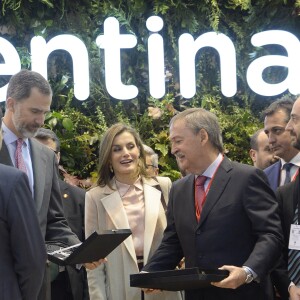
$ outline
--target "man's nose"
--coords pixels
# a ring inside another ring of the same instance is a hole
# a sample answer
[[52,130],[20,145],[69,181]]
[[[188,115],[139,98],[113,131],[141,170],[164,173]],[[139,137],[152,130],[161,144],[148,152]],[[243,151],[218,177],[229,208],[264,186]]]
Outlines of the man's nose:
[[36,123],[40,125],[41,127],[44,123],[45,119],[45,115],[43,114],[41,115],[40,115],[35,119]]
[[269,141],[269,144],[273,144],[276,140],[275,135],[271,133],[270,132],[268,137]]
[[173,144],[171,144],[171,152],[174,156],[175,155],[177,151],[177,147]]
[[291,119],[290,119],[285,128],[285,130],[290,131],[294,130],[293,129],[291,122]]

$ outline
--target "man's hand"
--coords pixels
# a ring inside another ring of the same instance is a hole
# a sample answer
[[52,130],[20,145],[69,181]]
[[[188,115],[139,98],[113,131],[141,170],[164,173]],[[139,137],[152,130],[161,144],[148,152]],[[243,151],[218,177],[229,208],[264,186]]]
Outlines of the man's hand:
[[146,294],[157,294],[163,291],[158,289],[143,288],[142,291]]
[[86,269],[91,270],[95,269],[101,264],[107,261],[106,257],[105,259],[101,259],[97,261],[89,263],[85,263],[84,265]]
[[221,281],[219,282],[211,282],[212,285],[221,288],[226,288],[235,289],[245,283],[246,277],[247,276],[245,271],[244,269],[240,267],[225,265],[218,269],[223,270],[228,270],[229,272],[229,276]]
[[290,300],[300,300],[300,288],[296,287],[298,286],[293,285],[291,286],[290,286],[289,290]]

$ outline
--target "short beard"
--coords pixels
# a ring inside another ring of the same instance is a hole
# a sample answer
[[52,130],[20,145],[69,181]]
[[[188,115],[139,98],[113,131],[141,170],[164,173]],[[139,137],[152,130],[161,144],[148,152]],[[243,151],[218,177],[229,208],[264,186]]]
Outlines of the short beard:
[[300,150],[300,140],[297,138],[295,142],[292,143],[292,146],[298,150]]
[[30,138],[34,137],[34,136],[36,133],[38,129],[38,128],[33,132],[28,130],[23,126],[19,124],[15,124],[17,123],[13,120],[13,121],[15,128],[18,132],[23,138]]

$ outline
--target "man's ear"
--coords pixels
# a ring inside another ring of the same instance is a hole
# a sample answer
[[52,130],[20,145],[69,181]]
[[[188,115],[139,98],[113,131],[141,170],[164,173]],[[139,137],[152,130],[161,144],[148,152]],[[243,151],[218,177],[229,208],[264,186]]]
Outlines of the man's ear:
[[250,149],[249,154],[251,158],[253,163],[257,162],[256,161],[256,150],[252,149]]
[[206,130],[202,128],[198,133],[198,134],[200,138],[200,142],[202,143],[204,142],[205,144],[208,140],[208,135]]
[[6,109],[12,112],[14,112],[15,108],[15,101],[16,103],[15,99],[14,99],[10,97],[6,100]]

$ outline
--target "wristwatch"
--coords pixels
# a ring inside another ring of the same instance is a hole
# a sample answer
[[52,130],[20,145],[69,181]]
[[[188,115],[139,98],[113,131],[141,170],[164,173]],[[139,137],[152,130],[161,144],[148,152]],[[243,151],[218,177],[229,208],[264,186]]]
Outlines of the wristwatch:
[[253,275],[252,273],[248,268],[244,267],[243,268],[246,274],[245,284],[248,284],[252,282],[254,278],[253,279]]

